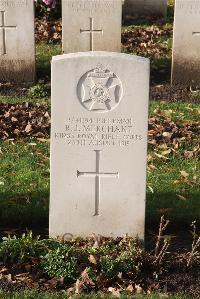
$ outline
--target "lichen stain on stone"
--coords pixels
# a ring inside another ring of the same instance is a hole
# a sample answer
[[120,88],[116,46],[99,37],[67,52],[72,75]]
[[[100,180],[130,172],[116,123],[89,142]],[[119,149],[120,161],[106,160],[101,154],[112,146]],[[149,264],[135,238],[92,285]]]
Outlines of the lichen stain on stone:
[[0,60],[0,82],[16,82],[14,83],[23,82],[34,82],[35,80],[35,61],[29,60],[31,61],[17,60]]
[[200,59],[199,61],[190,59],[183,57],[174,56],[173,62],[172,73],[172,84],[174,85],[178,85],[183,87],[187,87],[200,88]]

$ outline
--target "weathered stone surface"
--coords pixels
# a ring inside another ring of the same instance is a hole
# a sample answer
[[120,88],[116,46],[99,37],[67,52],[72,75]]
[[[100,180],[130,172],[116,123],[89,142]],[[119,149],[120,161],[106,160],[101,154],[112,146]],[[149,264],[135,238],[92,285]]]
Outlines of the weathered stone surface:
[[122,0],[62,0],[62,4],[63,40],[63,53],[69,53],[87,51],[111,51],[121,52],[121,30],[122,8]]
[[50,235],[54,237],[69,234],[77,236],[86,236],[92,233],[108,236],[121,236],[126,235],[144,237],[146,168],[147,132],[149,80],[149,60],[132,55],[103,52],[84,52],[53,57],[52,66],[52,117],[51,140],[51,183],[50,216]]
[[124,5],[124,17],[126,18],[130,17],[134,15],[138,15],[161,16],[165,17],[167,13],[167,0],[125,0]]
[[30,0],[0,0],[0,82],[4,81],[19,82],[30,82],[34,81],[35,75],[35,53],[34,30],[34,1]]
[[172,84],[178,84],[183,86],[187,86],[200,87],[200,0],[193,1],[189,0],[176,0],[175,11],[174,33],[173,44],[173,51],[172,74]]

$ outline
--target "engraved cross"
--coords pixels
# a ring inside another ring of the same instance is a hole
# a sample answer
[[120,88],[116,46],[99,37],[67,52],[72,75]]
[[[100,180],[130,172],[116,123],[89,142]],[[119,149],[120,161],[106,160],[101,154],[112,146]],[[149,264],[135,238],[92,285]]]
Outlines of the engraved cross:
[[0,15],[1,21],[0,29],[2,30],[2,42],[3,46],[2,47],[2,51],[1,55],[5,55],[7,53],[6,50],[6,29],[13,29],[18,27],[16,26],[6,26],[5,23],[5,11],[0,11]]
[[99,29],[95,30],[94,27],[94,18],[90,18],[92,17],[88,18],[90,19],[90,29],[84,30],[85,29],[80,29],[80,33],[89,33],[90,35],[90,51],[93,51],[94,47],[94,33],[99,33],[103,34],[103,30],[101,29],[97,30]]
[[192,32],[192,35],[195,36],[200,36],[200,32]]
[[86,177],[91,177],[95,178],[95,211],[94,216],[98,216],[100,213],[100,207],[99,209],[100,203],[100,184],[101,178],[119,178],[119,174],[118,172],[114,173],[109,173],[101,172],[100,169],[100,162],[101,150],[94,150],[96,155],[96,171],[94,172],[81,172],[77,171],[77,177],[83,176]]

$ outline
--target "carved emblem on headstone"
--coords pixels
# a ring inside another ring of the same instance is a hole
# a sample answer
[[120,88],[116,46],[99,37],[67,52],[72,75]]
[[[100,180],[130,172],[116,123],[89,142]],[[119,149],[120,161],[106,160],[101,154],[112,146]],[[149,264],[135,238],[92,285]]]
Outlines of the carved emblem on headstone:
[[113,110],[119,103],[122,97],[122,84],[119,78],[112,72],[107,69],[103,69],[102,65],[98,64],[96,68],[85,73],[80,79],[78,83],[77,90],[78,97],[80,102],[83,106],[85,108],[89,111],[98,112],[107,112]]

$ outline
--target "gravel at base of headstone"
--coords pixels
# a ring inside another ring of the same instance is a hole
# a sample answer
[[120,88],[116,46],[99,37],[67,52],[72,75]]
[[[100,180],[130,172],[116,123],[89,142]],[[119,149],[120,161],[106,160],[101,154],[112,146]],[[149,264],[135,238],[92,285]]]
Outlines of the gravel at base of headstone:
[[33,82],[35,78],[35,52],[34,29],[34,0],[0,0],[0,82]]
[[103,52],[84,52],[53,57],[52,64],[52,117],[51,140],[51,173],[50,218],[50,237],[61,237],[67,234],[84,237],[93,233],[99,235],[116,237],[125,235],[134,236],[144,239],[146,176],[147,142],[148,103],[149,93],[149,60],[132,55]]

